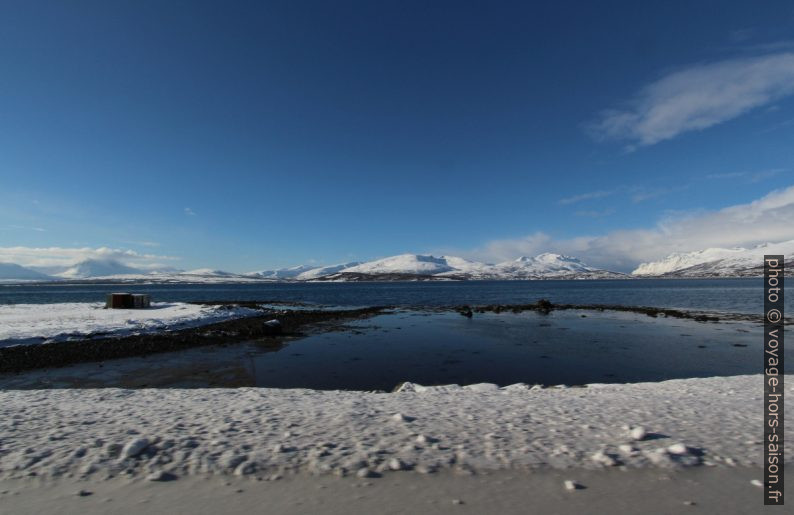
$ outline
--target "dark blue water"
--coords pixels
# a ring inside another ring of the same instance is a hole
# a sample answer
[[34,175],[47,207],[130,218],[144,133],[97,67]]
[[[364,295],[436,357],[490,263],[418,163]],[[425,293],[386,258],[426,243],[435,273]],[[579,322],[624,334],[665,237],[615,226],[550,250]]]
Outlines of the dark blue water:
[[[371,390],[390,390],[404,380],[424,384],[467,384],[490,382],[505,385],[520,382],[548,385],[656,381],[680,378],[723,376],[760,373],[763,348],[762,326],[748,322],[704,323],[689,320],[656,318],[630,313],[579,311],[566,311],[547,314],[530,313],[476,314],[471,320],[454,313],[403,312],[350,323],[352,330],[316,334],[294,342],[276,352],[251,353],[242,364],[251,376],[251,385],[266,387]],[[788,349],[785,357],[794,359],[794,349]]]
[[[505,304],[534,302],[543,298],[559,303],[594,304],[615,304],[754,314],[762,313],[762,280],[758,278],[743,279],[695,279],[669,280],[652,279],[585,281],[487,281],[457,282],[345,283],[291,283],[196,285],[173,284],[161,285],[0,285],[0,304],[104,301],[105,293],[116,291],[143,292],[151,294],[153,301],[185,301],[248,300],[302,302],[321,305],[350,306],[392,305],[405,307],[500,303]],[[787,310],[792,314],[792,297],[788,295]]]

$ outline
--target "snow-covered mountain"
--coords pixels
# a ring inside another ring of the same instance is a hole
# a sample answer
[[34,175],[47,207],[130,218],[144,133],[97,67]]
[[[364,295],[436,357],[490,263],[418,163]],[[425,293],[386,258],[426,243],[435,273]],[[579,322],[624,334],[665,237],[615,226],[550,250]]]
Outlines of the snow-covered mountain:
[[533,257],[521,257],[516,260],[497,264],[482,263],[453,256],[444,256],[436,257],[429,255],[403,254],[373,261],[342,269],[335,273],[317,277],[320,280],[350,280],[361,281],[370,277],[381,280],[395,279],[404,280],[412,276],[418,279],[449,279],[468,280],[487,279],[498,280],[563,278],[567,279],[626,278],[625,274],[616,273],[591,267],[572,257],[548,253]]
[[765,243],[749,249],[740,247],[734,248],[713,248],[685,253],[674,253],[661,260],[640,265],[631,273],[636,276],[695,277],[747,277],[763,275],[763,256],[781,254],[787,257],[787,263],[794,261],[794,240],[777,243]]
[[128,266],[113,260],[103,260],[89,259],[80,262],[57,274],[55,276],[66,279],[81,279],[108,276],[131,274],[141,274],[145,272]]
[[422,275],[432,275],[455,270],[455,268],[448,263],[445,257],[435,257],[427,255],[407,254],[403,254],[363,263],[341,270],[341,272],[348,273],[374,274],[395,273]]
[[[91,281],[105,281],[123,283],[241,283],[285,281],[370,281],[435,280],[514,280],[626,278],[626,275],[591,267],[572,257],[548,253],[533,257],[522,257],[515,260],[496,264],[478,262],[455,256],[437,256],[417,254],[403,254],[362,263],[353,262],[327,266],[304,265],[245,274],[241,274],[206,268],[184,271],[173,269],[154,271],[140,270],[116,261],[86,260],[58,272],[54,278],[28,269],[30,280]],[[18,276],[24,268],[17,265],[4,265],[10,269],[14,266]],[[8,280],[27,280],[20,276]],[[0,267],[0,281],[3,271]]]
[[705,263],[712,262],[741,255],[743,252],[747,252],[747,249],[738,247],[736,248],[713,248],[685,253],[674,253],[659,261],[640,264],[632,273],[633,275],[646,276],[657,276],[698,265]]
[[291,267],[269,270],[265,270],[256,272],[252,272],[246,275],[253,277],[268,279],[293,279],[305,272],[315,269],[320,268],[316,265],[299,265]]
[[0,281],[40,281],[50,279],[51,277],[40,272],[11,263],[0,263]]
[[360,265],[360,262],[350,262],[348,263],[340,264],[328,266],[313,268],[303,272],[294,277],[298,280],[312,280],[324,276],[336,273],[346,269]]
[[88,277],[77,277],[55,278],[61,281],[130,283],[154,283],[158,284],[167,283],[187,283],[192,284],[196,283],[207,284],[247,283],[260,282],[273,282],[271,280],[218,270],[204,269],[199,269],[188,271],[181,271],[177,270],[114,274]]
[[209,268],[201,268],[188,271],[180,272],[179,271],[180,275],[191,275],[211,277],[234,277],[240,275],[220,270],[216,270]]
[[574,257],[551,253],[544,253],[534,257],[523,256],[513,261],[504,262],[493,266],[493,274],[499,278],[520,279],[539,279],[562,278],[590,279],[599,278],[617,278],[624,277],[624,274],[604,270],[589,266]]

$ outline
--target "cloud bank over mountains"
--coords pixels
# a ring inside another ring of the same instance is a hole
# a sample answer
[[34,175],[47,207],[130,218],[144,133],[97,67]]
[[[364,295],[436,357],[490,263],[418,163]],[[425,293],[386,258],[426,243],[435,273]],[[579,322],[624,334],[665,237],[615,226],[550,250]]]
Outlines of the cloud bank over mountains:
[[30,247],[16,246],[14,247],[0,247],[0,262],[17,264],[23,266],[44,269],[53,269],[69,267],[84,261],[111,262],[118,262],[130,267],[145,270],[153,270],[172,267],[174,262],[180,258],[170,256],[140,253],[132,250],[103,247],[96,248],[88,247],[71,248],[67,247]]
[[688,252],[711,247],[752,247],[761,243],[794,240],[794,185],[783,189],[774,191],[753,202],[731,206],[715,211],[701,211],[686,215],[673,216],[662,219],[653,228],[613,231],[603,235],[585,236],[567,239],[556,239],[543,232],[536,232],[521,238],[494,240],[477,249],[463,254],[474,259],[496,261],[510,259],[520,255],[534,255],[544,251],[577,256],[595,266],[621,271],[629,271],[640,263],[657,260],[675,252]]
[[[650,228],[612,231],[605,234],[559,239],[540,231],[518,238],[493,240],[474,250],[443,249],[443,254],[456,255],[483,262],[495,263],[513,260],[520,256],[533,256],[547,252],[575,256],[595,267],[622,272],[630,272],[641,263],[659,260],[674,253],[689,252],[710,248],[754,247],[760,243],[794,241],[794,185],[771,193],[750,203],[731,206],[715,211],[698,211],[687,214],[666,217]],[[66,268],[87,260],[119,263],[142,271],[169,270],[181,258],[105,247],[94,248],[42,247],[18,247],[0,247],[0,263],[11,263],[44,271]],[[295,275],[305,272],[308,268],[295,267]]]

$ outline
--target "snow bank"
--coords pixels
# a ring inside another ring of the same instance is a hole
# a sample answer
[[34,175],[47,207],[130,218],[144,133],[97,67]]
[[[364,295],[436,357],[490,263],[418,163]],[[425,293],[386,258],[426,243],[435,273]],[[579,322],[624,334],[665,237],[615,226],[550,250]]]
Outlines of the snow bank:
[[[520,385],[501,389],[493,386],[422,388],[412,385],[402,392],[387,394],[341,391],[257,389],[105,389],[0,391],[0,477],[78,475],[145,477],[162,472],[179,477],[194,474],[232,474],[265,477],[290,471],[374,475],[396,469],[427,473],[444,468],[468,471],[519,468],[675,467],[689,465],[760,466],[762,459],[762,429],[763,377],[759,375],[664,381],[660,383],[594,385],[586,388],[533,389]],[[786,456],[792,457],[791,443],[786,443]],[[787,384],[794,384],[794,376],[787,377]]]
[[32,344],[107,335],[119,336],[186,328],[229,319],[255,315],[260,312],[248,308],[193,305],[184,303],[152,303],[152,308],[130,310],[104,309],[104,303],[57,303],[53,304],[26,304],[0,305],[0,347],[23,344]]

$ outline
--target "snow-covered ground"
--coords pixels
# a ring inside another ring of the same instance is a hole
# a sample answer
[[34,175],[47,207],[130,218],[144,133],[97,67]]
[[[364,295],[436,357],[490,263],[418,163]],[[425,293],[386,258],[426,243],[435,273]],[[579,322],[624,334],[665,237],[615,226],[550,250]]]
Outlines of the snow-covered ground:
[[[112,475],[152,477],[216,474],[254,475],[264,477],[289,471],[367,475],[393,470],[412,470],[423,474],[442,469],[477,471],[517,468],[596,469],[623,465],[627,467],[672,467],[683,465],[760,466],[762,459],[762,375],[676,380],[655,383],[592,385],[585,388],[531,389],[524,385],[415,388],[392,394],[339,391],[257,389],[124,389],[0,391],[0,478],[36,476],[53,477],[70,474],[103,478]],[[791,442],[786,443],[786,456],[792,456]]]
[[186,328],[229,319],[255,315],[260,312],[253,309],[237,307],[232,308],[181,303],[153,303],[150,309],[104,309],[104,303],[56,303],[52,304],[24,304],[0,305],[0,347],[23,344],[32,344],[86,337],[93,335],[126,335]]

